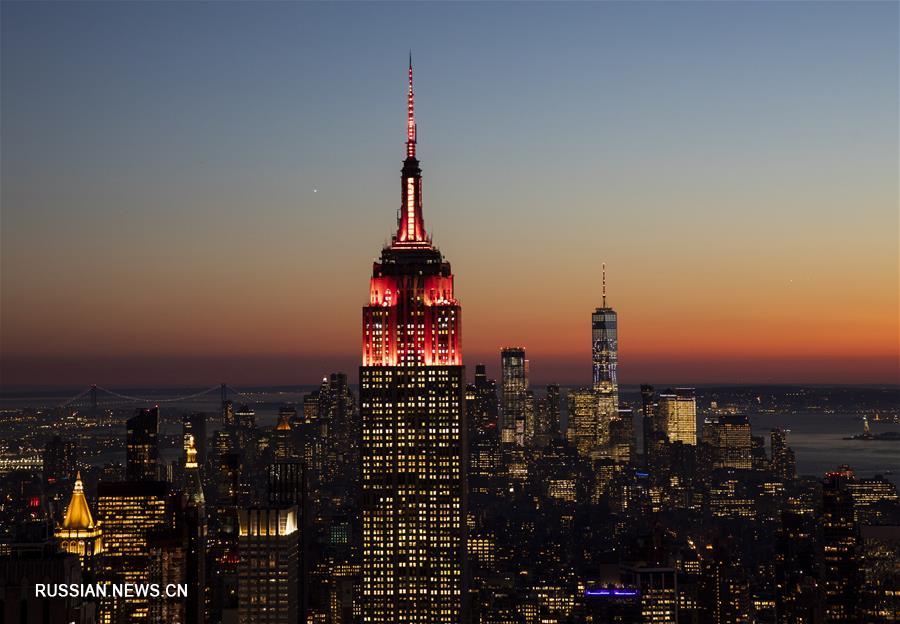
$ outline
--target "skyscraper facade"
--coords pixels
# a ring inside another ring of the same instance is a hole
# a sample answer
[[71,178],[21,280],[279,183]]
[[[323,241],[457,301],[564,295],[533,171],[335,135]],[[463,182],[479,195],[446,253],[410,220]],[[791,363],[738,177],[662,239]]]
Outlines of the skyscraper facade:
[[681,442],[692,445],[696,445],[697,439],[696,405],[695,392],[693,388],[677,388],[659,394],[658,399],[659,421],[670,442]]
[[771,468],[774,474],[787,481],[793,480],[796,475],[796,462],[793,451],[787,446],[787,436],[790,431],[780,428],[776,428],[771,431],[770,441],[771,451]]
[[609,423],[618,416],[617,353],[618,349],[617,330],[617,313],[606,303],[606,273],[604,264],[602,270],[602,304],[592,312],[592,346],[593,386],[597,401],[597,430],[600,445],[606,445],[609,441]]
[[159,477],[158,465],[159,451],[158,439],[159,429],[159,407],[155,407],[147,409],[138,409],[133,417],[127,420],[126,445],[126,479],[133,481],[156,481]]
[[528,387],[526,368],[525,349],[518,347],[505,347],[501,352],[501,441],[508,444],[516,442],[517,434],[517,427],[521,428],[524,436],[524,426],[526,402],[526,394]]
[[746,415],[736,414],[724,414],[714,419],[710,418],[704,422],[702,435],[703,441],[708,446],[707,452],[711,453],[712,468],[752,469],[752,441],[749,421]]
[[855,519],[853,498],[846,484],[854,478],[849,470],[827,473],[823,483],[822,498],[822,556],[822,579],[824,592],[825,622],[858,622],[856,608],[859,595],[859,583],[860,579],[858,551],[859,529]]
[[[151,532],[171,526],[171,516],[167,502],[169,497],[169,484],[164,481],[145,481],[101,482],[98,486],[98,514],[103,530],[104,551],[97,569],[98,582],[147,583],[151,580],[151,559],[148,538]],[[101,604],[101,622],[117,623],[147,621],[149,617],[149,601],[147,597],[135,597],[127,600],[117,599]]]
[[559,385],[554,383],[547,386],[546,393],[548,416],[548,432],[552,438],[556,439],[561,436],[561,423],[560,419],[561,407],[561,398]]
[[401,206],[396,233],[373,267],[368,304],[363,309],[363,345],[360,371],[363,563],[362,572],[362,621],[367,622],[416,622],[426,624],[460,622],[462,610],[465,549],[464,521],[466,502],[464,400],[465,377],[461,351],[461,308],[455,297],[452,270],[426,232],[422,211],[421,170],[417,159],[412,70],[410,61],[406,158],[402,167]]
[[239,548],[238,581],[239,594],[238,620],[240,624],[295,624],[298,620],[300,581],[298,575],[300,533],[297,508],[293,506],[280,507],[255,507],[240,510],[238,515],[239,527]]
[[468,429],[469,457],[468,477],[469,481],[469,491],[484,490],[496,475],[500,464],[500,437],[498,429],[498,405],[495,381],[487,378],[485,364],[477,364],[475,375],[475,383],[467,388],[467,400],[466,417]]
[[568,408],[569,418],[567,434],[568,439],[574,444],[580,455],[588,457],[595,455],[598,447],[597,438],[597,408],[595,392],[589,388],[581,388],[568,392]]

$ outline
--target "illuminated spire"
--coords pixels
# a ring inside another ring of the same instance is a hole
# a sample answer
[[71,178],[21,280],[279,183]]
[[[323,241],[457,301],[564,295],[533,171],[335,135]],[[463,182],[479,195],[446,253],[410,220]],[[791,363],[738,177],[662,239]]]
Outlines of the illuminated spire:
[[79,471],[76,476],[73,492],[62,526],[62,528],[70,530],[88,530],[93,528],[94,524],[91,513],[84,495],[84,491],[82,479]]
[[421,173],[416,155],[416,140],[417,132],[414,109],[413,70],[410,51],[408,74],[409,85],[408,89],[407,154],[402,171],[402,204],[398,216],[398,229],[393,241],[393,245],[418,247],[431,246],[425,229],[422,210]]
[[408,78],[409,82],[408,91],[408,118],[407,141],[407,157],[415,158],[416,154],[416,127],[414,111],[413,69],[412,64],[411,52],[410,50],[409,59]]
[[606,278],[605,263],[602,263],[602,307],[606,309]]
[[196,445],[194,436],[190,434],[186,435],[185,482],[184,492],[189,502],[194,505],[202,508],[204,501],[202,486],[200,479]]

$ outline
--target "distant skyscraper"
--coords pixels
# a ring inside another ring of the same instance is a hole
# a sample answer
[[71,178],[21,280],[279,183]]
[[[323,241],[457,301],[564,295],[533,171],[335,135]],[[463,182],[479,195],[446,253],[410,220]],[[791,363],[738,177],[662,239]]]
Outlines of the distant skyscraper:
[[65,599],[57,598],[51,600],[36,593],[36,582],[58,587],[82,586],[88,582],[83,576],[77,556],[66,552],[60,552],[50,540],[43,540],[39,543],[13,544],[5,545],[5,553],[0,558],[0,577],[3,581],[2,597],[0,601],[0,621],[10,624],[59,623],[66,624],[72,622],[91,624],[95,623],[93,604],[87,600],[69,598]]
[[546,392],[549,426],[548,432],[552,438],[557,438],[561,437],[561,422],[560,418],[561,410],[561,402],[560,389],[558,384],[551,384],[547,386]]
[[618,406],[617,357],[618,350],[617,329],[617,313],[606,303],[606,279],[605,264],[602,264],[602,305],[594,310],[592,317],[592,342],[593,388],[597,397],[597,410],[598,438],[601,445],[608,444],[609,423],[618,416]]
[[610,422],[609,431],[609,456],[616,461],[623,463],[629,463],[634,455],[635,445],[634,414],[631,409],[618,409],[617,417]]
[[77,446],[76,442],[64,439],[58,435],[54,435],[45,445],[43,456],[43,475],[45,485],[51,486],[71,478],[76,470],[77,454]]
[[787,436],[789,430],[777,428],[771,430],[770,440],[771,452],[771,468],[773,473],[786,481],[790,481],[794,479],[796,475],[796,463],[793,450],[787,444]]
[[639,587],[641,622],[648,622],[663,624],[676,624],[678,620],[678,591],[676,570],[669,568],[660,568],[638,567],[625,570],[625,576],[630,585]]
[[670,442],[681,442],[696,446],[697,438],[696,403],[695,392],[693,388],[677,388],[659,394],[658,400],[659,420]]
[[355,498],[359,482],[359,433],[361,428],[356,400],[350,389],[346,373],[333,373],[323,382],[319,392],[318,418],[324,431],[322,472],[323,482],[326,487],[341,489],[347,492],[350,497]]
[[198,461],[198,453],[193,435],[188,434],[186,441],[184,473],[184,492],[190,504],[202,509],[205,503]]
[[279,414],[278,421],[272,434],[271,443],[274,447],[274,453],[276,460],[284,461],[294,458],[296,454],[294,446],[292,428],[290,422],[291,412],[282,409]]
[[126,437],[126,479],[130,481],[156,481],[159,477],[159,445],[158,441],[159,427],[159,407],[154,407],[149,409],[138,409],[133,417],[129,419],[126,424],[127,430]]
[[301,515],[305,504],[305,477],[302,464],[295,461],[279,461],[267,467],[268,488],[268,503],[273,506],[283,506],[296,505]]
[[823,484],[821,517],[823,578],[825,598],[825,621],[837,623],[857,622],[857,604],[859,595],[860,575],[860,563],[858,558],[859,538],[859,529],[855,519],[853,499],[847,485],[853,478],[849,471],[839,471],[827,474]]
[[187,449],[187,436],[192,436],[196,453],[196,460],[199,466],[205,466],[207,459],[207,437],[206,414],[201,412],[193,412],[182,416],[182,432],[184,440],[184,448]]
[[221,417],[223,426],[228,427],[234,426],[237,424],[236,419],[233,402],[230,400],[223,400],[221,408]]
[[658,424],[657,415],[658,411],[657,408],[655,391],[653,385],[642,384],[640,388],[641,397],[642,433],[644,460],[645,467],[649,469],[654,468],[654,451],[660,440],[663,435]]
[[708,420],[704,423],[703,438],[706,443],[710,445],[713,455],[713,467],[720,468],[747,469],[752,468],[752,445],[750,425],[749,421],[745,415],[733,414],[724,414],[715,419]]
[[298,513],[295,506],[282,507],[257,507],[239,510],[238,618],[239,624],[296,624],[299,620],[299,554],[300,534]]
[[591,388],[582,388],[568,392],[568,407],[569,419],[567,435],[570,440],[576,447],[580,455],[590,457],[596,453],[598,446],[597,423],[597,408],[596,393]]
[[518,347],[508,347],[501,350],[501,442],[506,443],[516,443],[517,427],[521,427],[524,434],[525,405],[528,386],[526,368],[525,349]]
[[[169,484],[164,481],[143,481],[100,482],[98,489],[98,515],[103,529],[104,551],[97,569],[98,580],[102,582],[137,583],[150,583],[151,565],[148,537],[152,531],[163,529],[171,525],[171,515],[168,510]],[[149,617],[149,601],[145,596],[112,600],[102,605],[104,620],[118,624],[147,621]]]
[[465,379],[461,350],[461,308],[454,295],[452,270],[426,233],[422,212],[421,172],[416,155],[416,129],[413,103],[412,64],[409,73],[407,155],[402,171],[402,201],[396,234],[373,267],[368,305],[363,308],[363,364],[360,369],[360,396],[362,420],[362,519],[363,541],[362,621],[434,624],[460,622],[464,582],[465,540],[465,432],[463,419]]
[[889,506],[886,510],[883,505],[895,504],[898,499],[897,487],[890,481],[879,475],[871,478],[854,479],[848,482],[846,486],[851,495],[854,506],[854,517],[859,525],[869,524],[873,525],[886,524],[880,516],[885,513],[890,518]]
[[534,391],[530,389],[526,391],[524,416],[523,423],[523,429],[521,439],[517,438],[517,443],[521,446],[532,446],[535,434],[539,432],[536,421],[537,413],[535,402]]
[[206,596],[206,563],[207,529],[204,498],[193,435],[187,434],[184,464],[183,489],[180,496],[172,496],[169,502],[170,509],[166,523],[147,530],[148,564],[149,581],[162,587],[173,585],[187,585],[187,595],[178,599],[151,597],[149,608],[149,619],[151,623],[167,624],[177,622],[188,624],[203,624],[205,620]]
[[497,471],[500,466],[500,434],[498,426],[498,400],[495,381],[487,378],[485,364],[477,364],[475,375],[475,383],[467,388],[467,399],[466,418],[468,430],[469,456],[469,475],[470,491],[485,491],[497,476]]

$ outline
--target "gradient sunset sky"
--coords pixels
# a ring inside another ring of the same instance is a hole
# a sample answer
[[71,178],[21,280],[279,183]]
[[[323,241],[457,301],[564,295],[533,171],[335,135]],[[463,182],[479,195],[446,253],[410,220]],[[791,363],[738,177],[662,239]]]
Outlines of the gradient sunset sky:
[[894,2],[349,4],[281,3],[3,3],[0,109],[2,196],[2,385],[158,385],[311,383],[333,369],[355,374],[360,360],[361,307],[367,298],[371,264],[394,228],[404,153],[406,62],[412,48],[426,225],[453,267],[462,308],[465,364],[486,361],[496,373],[502,345],[522,345],[529,354],[534,382],[586,383],[590,377],[590,313],[600,302],[600,264],[607,263],[609,302],[619,313],[621,383],[900,383],[900,258],[898,254],[898,4]]

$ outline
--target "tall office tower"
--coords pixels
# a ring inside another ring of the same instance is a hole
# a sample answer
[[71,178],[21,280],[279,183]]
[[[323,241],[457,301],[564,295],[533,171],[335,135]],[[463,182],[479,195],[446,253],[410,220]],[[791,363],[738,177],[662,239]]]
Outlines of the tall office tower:
[[602,264],[602,305],[592,313],[592,344],[593,388],[597,396],[597,417],[599,442],[602,446],[608,443],[609,422],[617,417],[618,411],[617,354],[618,347],[617,334],[617,313],[606,303],[606,277],[605,264]]
[[292,506],[282,507],[256,507],[239,510],[238,619],[239,624],[296,624],[299,620],[299,544],[300,534],[297,508]]
[[796,476],[796,462],[793,450],[787,444],[787,435],[790,431],[779,428],[771,429],[770,437],[771,455],[771,470],[777,476],[786,481],[792,481]]
[[319,390],[316,390],[307,394],[303,398],[302,417],[304,422],[313,422],[319,419]]
[[560,438],[562,434],[561,427],[561,418],[560,420],[561,406],[560,389],[558,384],[549,384],[546,389],[547,407],[548,411],[549,427],[548,432],[553,439]]
[[516,442],[517,430],[517,422],[524,430],[525,403],[528,386],[526,368],[525,349],[518,347],[508,347],[501,350],[501,441],[505,444],[512,444]]
[[821,518],[822,578],[825,596],[825,622],[857,622],[856,608],[860,585],[860,572],[857,554],[859,537],[858,528],[854,515],[854,506],[852,496],[847,487],[848,473],[839,471],[827,474],[823,484]]
[[635,445],[634,414],[631,409],[622,408],[618,410],[617,417],[610,422],[609,437],[609,456],[614,460],[621,463],[629,463],[632,459],[634,455]]
[[159,451],[158,437],[159,429],[159,407],[154,407],[149,409],[138,409],[133,417],[127,420],[126,459],[126,479],[130,481],[156,481],[159,477],[159,469],[158,465]]
[[66,510],[65,506],[70,494],[74,476],[77,471],[77,442],[66,440],[55,434],[46,444],[43,451],[43,495],[50,518],[57,523],[61,521]]
[[695,445],[697,440],[696,403],[695,392],[693,388],[677,388],[659,394],[658,399],[659,422],[670,442],[681,442],[688,444]]
[[363,343],[360,388],[362,423],[362,503],[363,541],[362,622],[459,623],[463,613],[466,511],[464,395],[465,377],[461,349],[461,308],[454,295],[452,269],[427,235],[422,214],[421,170],[416,155],[416,128],[413,103],[412,64],[409,69],[407,156],[402,168],[402,200],[397,231],[373,267],[368,305],[363,308]]
[[0,601],[0,621],[10,624],[64,623],[94,624],[94,603],[87,599],[71,598],[59,598],[49,599],[40,595],[36,590],[36,583],[43,583],[57,588],[63,586],[67,589],[73,586],[83,587],[84,580],[77,556],[59,551],[44,532],[38,540],[29,538],[27,543],[12,542],[4,545],[4,555],[0,557],[0,578],[3,582],[2,597]]
[[221,409],[222,426],[229,427],[237,425],[233,402],[230,400],[224,400],[223,399]]
[[470,492],[486,492],[494,481],[500,466],[500,434],[498,424],[498,400],[495,381],[487,378],[485,364],[476,364],[475,383],[467,388],[466,418],[468,431],[469,459],[468,475]]
[[770,467],[770,462],[766,450],[766,444],[764,436],[751,436],[751,449],[752,469],[759,471],[767,471]]
[[861,530],[861,541],[859,551],[861,563],[862,588],[858,614],[861,621],[882,624],[896,624],[900,619],[900,600],[897,589],[897,569],[900,558],[900,526],[895,525],[862,525]]
[[881,475],[877,475],[873,478],[853,479],[846,484],[853,500],[855,519],[859,525],[883,525],[888,523],[887,518],[891,517],[892,510],[898,499],[897,487]]
[[671,568],[634,567],[624,569],[623,578],[629,586],[638,588],[640,599],[641,622],[649,622],[663,624],[676,624],[678,620],[679,596],[676,570]]
[[294,507],[297,515],[296,523],[300,534],[298,540],[298,579],[299,583],[298,606],[300,618],[303,619],[309,602],[308,597],[310,588],[309,579],[309,569],[313,563],[310,559],[310,546],[309,513],[307,493],[307,476],[303,465],[297,461],[279,461],[267,467],[267,484],[268,506],[272,508],[281,508]]
[[268,504],[274,506],[288,506],[293,505],[298,508],[298,512],[302,514],[305,503],[306,491],[306,485],[303,467],[300,462],[292,461],[280,461],[268,466],[267,475]]
[[534,435],[532,444],[542,448],[548,444],[553,437],[551,434],[551,428],[549,403],[546,395],[539,397],[534,397],[532,392],[533,400],[534,424]]
[[185,452],[183,489],[180,496],[173,496],[171,500],[171,522],[147,531],[150,581],[162,587],[173,585],[186,585],[187,595],[176,597],[151,597],[149,605],[149,620],[153,623],[183,622],[187,624],[203,624],[206,620],[206,572],[207,528],[204,496],[200,479],[197,452],[192,434],[188,434]]
[[[104,550],[97,567],[97,576],[99,582],[132,583],[149,583],[151,560],[147,535],[154,531],[172,526],[171,515],[168,505],[169,484],[164,481],[142,481],[100,482],[98,486],[98,516],[103,529]],[[146,596],[123,599],[114,599],[100,605],[102,621],[117,624],[147,621],[149,616],[149,602]]]
[[521,446],[531,446],[534,441],[534,437],[538,430],[536,423],[536,413],[534,392],[530,389],[526,391],[522,438],[516,442]]
[[752,469],[752,443],[749,419],[745,415],[731,414],[724,414],[715,419],[709,419],[704,423],[703,434],[703,441],[709,445],[713,455],[713,468]]
[[578,451],[579,455],[591,458],[598,450],[596,393],[590,388],[582,388],[568,392],[569,421],[567,435]]
[[103,551],[102,530],[94,521],[84,493],[80,472],[76,476],[73,492],[63,522],[57,528],[54,534],[60,545],[61,550],[78,556],[81,564],[82,570],[87,573],[93,572],[95,557]]
[[45,485],[52,486],[60,482],[67,481],[73,477],[77,469],[77,442],[66,440],[55,434],[45,445],[43,455],[43,477]]
[[654,387],[652,385],[642,384],[640,388],[641,398],[641,408],[642,436],[644,460],[644,464],[646,468],[651,469],[655,466],[654,457],[654,451],[659,444],[665,439],[664,434],[659,429],[657,416],[658,412]]
[[187,555],[186,561],[187,565],[184,577],[189,589],[185,604],[186,623],[202,624],[206,619],[207,592],[206,569],[208,538],[208,531],[205,501],[198,463],[198,454],[191,444],[186,451],[186,483],[184,493],[184,503],[180,517],[182,523]]
[[346,490],[355,499],[355,492],[359,482],[359,439],[361,426],[355,398],[349,387],[346,373],[332,373],[319,390],[319,417],[326,432],[323,447],[322,477],[324,486]]
[[184,449],[187,450],[187,440],[188,436],[192,436],[196,455],[196,461],[201,466],[205,466],[207,459],[207,421],[206,414],[202,412],[194,412],[182,415],[182,432],[184,443]]
[[292,429],[290,422],[290,413],[282,410],[279,415],[277,424],[272,434],[272,439],[271,443],[274,448],[274,455],[277,460],[288,460],[294,458],[296,454]]
[[184,493],[190,504],[202,509],[205,503],[203,490],[198,461],[199,455],[195,445],[195,440],[192,434],[188,434],[185,443],[184,488]]
[[819,566],[817,552],[817,519],[814,514],[786,511],[782,513],[780,526],[775,535],[775,547],[774,568],[776,588],[776,610],[779,622],[821,622],[823,618],[822,594],[819,585]]

